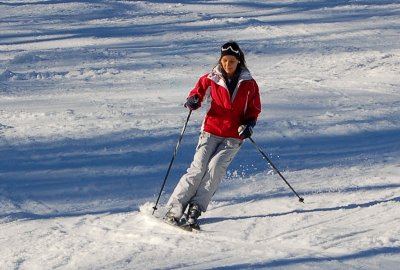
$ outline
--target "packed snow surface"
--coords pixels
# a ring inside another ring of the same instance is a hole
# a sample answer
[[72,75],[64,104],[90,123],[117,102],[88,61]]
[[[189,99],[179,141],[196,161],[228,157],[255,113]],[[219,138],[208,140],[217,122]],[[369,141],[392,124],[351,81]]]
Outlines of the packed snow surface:
[[[400,257],[400,2],[396,0],[347,0],[197,1],[59,0],[2,0],[0,4],[0,269],[340,269],[399,269]],[[235,39],[243,48],[249,68],[259,85],[263,108],[253,138],[279,169],[298,194],[306,199],[303,204],[266,162],[251,142],[246,141],[228,171],[207,212],[201,214],[201,233],[184,233],[157,220],[165,211],[165,204],[175,185],[191,161],[205,109],[193,112],[154,217],[151,212],[188,112],[182,105],[198,78],[211,70],[218,60],[220,44]]]

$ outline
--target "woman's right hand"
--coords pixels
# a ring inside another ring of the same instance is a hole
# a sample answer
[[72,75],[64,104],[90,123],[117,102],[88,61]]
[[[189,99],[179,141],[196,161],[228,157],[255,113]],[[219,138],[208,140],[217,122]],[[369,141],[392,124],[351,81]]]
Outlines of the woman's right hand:
[[184,106],[189,109],[191,110],[195,110],[199,108],[201,106],[199,97],[198,95],[194,95],[189,97],[188,97],[186,102]]

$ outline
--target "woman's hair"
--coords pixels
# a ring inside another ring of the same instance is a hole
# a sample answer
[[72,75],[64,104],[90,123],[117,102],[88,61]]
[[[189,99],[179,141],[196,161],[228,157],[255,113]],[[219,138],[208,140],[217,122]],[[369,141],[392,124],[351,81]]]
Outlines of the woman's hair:
[[245,56],[243,52],[237,42],[233,41],[230,41],[221,46],[221,53],[218,63],[221,64],[221,60],[223,56],[228,55],[232,55],[236,57],[239,61],[242,68],[246,68],[247,69],[245,58]]

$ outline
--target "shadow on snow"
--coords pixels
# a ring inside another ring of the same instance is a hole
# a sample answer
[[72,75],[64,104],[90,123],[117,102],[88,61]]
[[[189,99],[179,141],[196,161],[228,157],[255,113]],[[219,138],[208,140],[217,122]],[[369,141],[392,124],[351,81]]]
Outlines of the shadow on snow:
[[295,258],[282,259],[278,260],[274,260],[270,262],[266,262],[250,264],[242,264],[220,267],[212,268],[215,269],[221,270],[224,269],[263,269],[273,267],[283,267],[293,265],[303,265],[303,267],[305,263],[322,263],[330,261],[346,261],[358,259],[363,259],[376,256],[388,254],[400,254],[400,247],[381,247],[361,251],[350,254],[326,257],[326,256],[311,257]]
[[[17,218],[31,218],[107,212],[122,212],[137,209],[138,205],[149,200],[154,200],[158,194],[179,135],[178,130],[148,132],[133,130],[84,139],[66,139],[61,141],[21,144],[4,144],[0,146],[0,199],[3,205],[8,205],[6,212],[0,213],[0,217],[13,216]],[[341,136],[303,139],[291,139],[261,140],[257,143],[268,153],[279,155],[279,159],[271,158],[278,168],[287,168],[292,171],[308,169],[315,169],[334,166],[345,170],[349,165],[365,165],[385,162],[382,157],[398,156],[400,148],[399,142],[400,130],[391,130]],[[185,135],[168,179],[161,202],[165,201],[179,179],[191,162],[198,137],[197,127],[188,127],[188,131]],[[251,165],[255,168],[242,177],[269,170],[268,165],[250,143],[246,142],[228,170],[242,170],[244,165]],[[252,195],[239,201],[291,196],[288,192],[271,195],[266,191],[261,195]],[[377,186],[375,187],[359,187],[347,192],[353,192],[371,189],[393,188],[393,186]],[[266,175],[275,182],[277,175]],[[308,189],[307,193],[320,192]]]
[[[293,214],[313,213],[333,211],[342,210],[347,210],[361,208],[366,208],[377,205],[382,203],[395,202],[400,202],[400,197],[396,197],[391,199],[381,200],[377,200],[369,202],[357,204],[357,203],[346,205],[320,208],[310,209],[304,209],[306,210],[299,209],[291,211],[279,213],[274,213],[262,215],[243,216],[237,217],[226,217],[220,218],[216,217],[206,218],[200,221],[203,224],[208,224],[215,223],[228,220],[241,220],[259,218],[269,218],[283,216]],[[400,185],[390,185],[386,188],[391,188],[395,187],[399,189]]]
[[[31,15],[28,20],[34,20],[35,27],[40,27],[41,22],[45,22],[42,30],[29,33],[20,32],[9,34],[0,34],[0,44],[11,45],[78,38],[87,38],[91,37],[104,38],[116,37],[155,36],[170,33],[178,33],[204,31],[216,31],[234,29],[244,29],[250,26],[303,24],[324,23],[347,22],[362,20],[379,16],[394,16],[399,15],[399,11],[389,6],[398,2],[394,1],[360,1],[356,3],[345,1],[302,1],[291,3],[256,3],[244,1],[216,2],[180,1],[188,5],[195,5],[230,6],[250,9],[265,10],[262,14],[255,15],[245,22],[240,21],[243,17],[243,12],[221,12],[194,14],[190,11],[184,11],[176,12],[173,7],[164,9],[162,14],[153,12],[150,7],[144,7],[134,2],[114,1],[40,1],[27,3],[21,2],[10,3],[0,2],[0,5],[10,6],[48,5],[64,3],[80,3],[97,5],[95,9],[89,8],[81,8],[78,13],[49,15],[45,13],[37,16]],[[297,14],[304,12],[329,8],[333,8],[349,5],[361,6],[359,10],[343,12],[339,10],[335,12],[327,12],[316,18],[308,18],[277,20],[268,17],[286,14]],[[47,26],[47,22],[53,20],[64,20],[69,23],[76,22],[83,27],[78,28],[53,30]],[[127,19],[127,25],[110,26],[106,25],[94,25],[90,22],[94,20],[111,19],[118,14],[118,19]],[[137,23],[134,19],[147,16],[152,20],[156,16],[160,16],[160,20],[152,23]],[[224,23],[209,23],[213,19],[225,19],[227,18],[239,20],[238,22]],[[176,1],[150,1],[161,3],[176,3]],[[192,50],[199,51],[199,45]],[[12,17],[8,20],[15,21],[16,18]],[[7,23],[7,17],[2,20]],[[388,4],[387,8],[381,7]],[[203,52],[208,52],[205,47]],[[397,27],[391,25],[385,27]],[[143,9],[149,8],[148,12]],[[189,53],[193,51],[185,50]],[[194,42],[191,38],[190,43]]]

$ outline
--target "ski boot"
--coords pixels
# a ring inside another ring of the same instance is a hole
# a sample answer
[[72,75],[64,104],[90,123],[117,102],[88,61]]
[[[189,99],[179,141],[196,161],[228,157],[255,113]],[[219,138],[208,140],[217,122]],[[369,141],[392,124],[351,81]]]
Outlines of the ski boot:
[[199,219],[197,218],[201,215],[201,211],[198,205],[193,205],[192,203],[189,207],[187,216],[187,220],[185,226],[187,226],[195,230],[200,230],[200,227],[197,220]]

